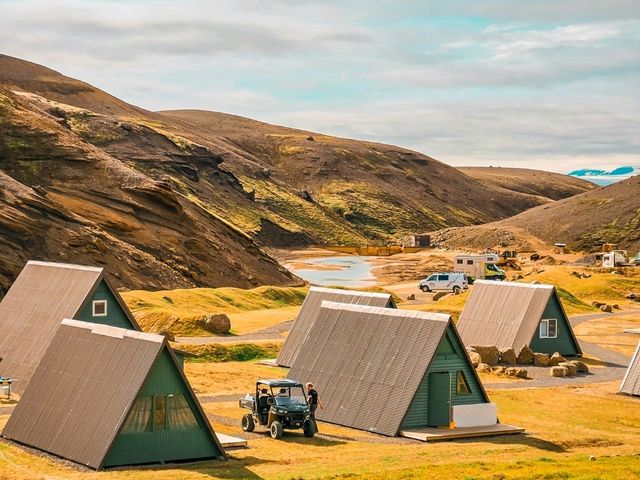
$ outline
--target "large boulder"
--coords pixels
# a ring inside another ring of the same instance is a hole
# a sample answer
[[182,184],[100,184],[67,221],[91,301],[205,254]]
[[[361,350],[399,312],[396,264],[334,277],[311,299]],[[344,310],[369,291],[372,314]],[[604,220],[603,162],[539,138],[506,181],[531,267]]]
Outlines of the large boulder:
[[195,323],[202,328],[208,332],[218,335],[226,334],[230,332],[231,327],[231,323],[229,317],[224,314],[208,314],[196,320]]
[[469,353],[469,357],[473,366],[477,368],[482,362],[482,359],[480,355],[477,351],[473,350],[472,350],[467,353]]
[[499,349],[499,362],[505,364],[511,365],[515,365],[517,361],[517,357],[513,348]]
[[527,370],[521,368],[509,367],[511,368],[506,368],[505,373],[508,376],[520,378],[527,378],[528,374]]
[[561,363],[563,362],[567,362],[567,359],[557,352],[555,352],[550,358],[549,362],[550,366],[557,366]]
[[600,309],[602,312],[611,313],[612,311],[613,310],[611,305],[606,304],[601,306]]
[[497,347],[493,346],[483,346],[473,345],[472,350],[476,351],[480,356],[481,362],[493,366],[499,364],[499,351]]
[[575,376],[577,373],[577,366],[570,362],[561,362],[558,366],[566,368],[568,371],[568,376]]
[[568,370],[564,367],[558,366],[554,366],[550,368],[550,376],[555,377],[563,377],[567,376],[568,372]]
[[517,363],[523,365],[529,365],[533,363],[534,357],[534,353],[528,345],[524,345],[521,349],[517,357]]
[[549,366],[550,358],[549,354],[543,353],[534,353],[534,365],[537,366],[545,367]]
[[586,363],[583,362],[578,360],[573,360],[568,363],[570,363],[575,365],[577,369],[577,372],[582,373],[589,373],[589,369]]

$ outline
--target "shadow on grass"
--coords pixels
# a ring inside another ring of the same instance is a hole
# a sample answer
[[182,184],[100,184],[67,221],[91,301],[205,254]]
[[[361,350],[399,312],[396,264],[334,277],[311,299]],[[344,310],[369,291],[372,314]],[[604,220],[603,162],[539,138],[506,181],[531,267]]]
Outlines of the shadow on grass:
[[[550,452],[559,453],[566,452],[566,448],[555,443],[524,433],[518,434],[487,437],[482,437],[481,440],[487,442],[499,445],[522,445]],[[461,442],[471,442],[475,439],[467,439],[465,440],[461,440]]]
[[276,463],[276,462],[255,457],[244,457],[241,459],[230,458],[226,461],[205,462],[186,465],[181,469],[187,472],[194,472],[203,475],[223,479],[260,480],[264,478],[256,474],[247,468],[254,465],[259,465],[267,463]]
[[[325,435],[315,436],[312,438],[305,437],[303,433],[286,431],[281,439],[271,441],[305,445],[310,445],[323,447],[327,447],[348,444],[347,440],[352,440],[345,437],[345,440],[335,440],[326,437],[341,438],[339,437]],[[269,437],[269,432],[264,432],[265,437]]]

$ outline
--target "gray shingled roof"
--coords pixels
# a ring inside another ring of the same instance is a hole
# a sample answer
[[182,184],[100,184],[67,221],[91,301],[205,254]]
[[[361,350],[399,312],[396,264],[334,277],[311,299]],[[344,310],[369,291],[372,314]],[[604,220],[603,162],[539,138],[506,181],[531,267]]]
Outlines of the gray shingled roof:
[[281,366],[289,367],[293,364],[305,340],[315,321],[323,301],[331,301],[349,304],[367,305],[381,307],[396,308],[391,294],[366,292],[318,287],[311,287],[307,295],[299,313],[279,354],[276,363]]
[[[159,335],[73,320],[64,320],[60,325],[34,374],[32,379],[2,432],[2,436],[96,469],[101,467],[128,413],[158,357],[166,346],[165,338]],[[221,453],[223,451],[208,422],[208,427]],[[190,388],[180,368],[176,365],[176,369]],[[173,353],[168,349],[174,361]]]
[[29,261],[18,276],[0,304],[0,374],[17,379],[15,390],[19,393],[25,390],[35,369],[47,348],[55,332],[63,318],[75,318],[103,279],[106,283],[136,329],[141,330],[115,290],[107,282],[102,268],[68,264],[34,261]]
[[[529,344],[539,324],[547,304],[552,296],[557,294],[554,285],[535,284],[514,282],[483,281],[479,280],[474,283],[472,291],[456,325],[459,333],[465,345],[495,345],[500,348],[512,348],[517,349]],[[579,352],[580,347],[574,335],[574,341]],[[558,301],[562,309],[562,305],[558,297]],[[573,334],[569,324],[569,332]]]
[[639,343],[634,355],[631,360],[620,387],[620,392],[623,393],[636,396],[640,396],[640,343]]
[[319,420],[391,436],[396,435],[404,417],[429,366],[441,340],[451,322],[451,316],[443,314],[344,304],[324,301],[309,333],[287,377],[302,382],[312,382],[320,394],[325,408],[316,412]]

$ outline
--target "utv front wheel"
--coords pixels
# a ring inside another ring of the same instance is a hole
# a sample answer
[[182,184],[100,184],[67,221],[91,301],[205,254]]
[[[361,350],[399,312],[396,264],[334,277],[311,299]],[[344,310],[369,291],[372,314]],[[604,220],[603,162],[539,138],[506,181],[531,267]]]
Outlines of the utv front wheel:
[[303,428],[304,436],[310,438],[314,437],[315,433],[315,426],[313,422],[313,421],[308,420],[304,422]]
[[430,292],[430,288],[427,286],[423,286],[422,285],[421,290],[426,293]]
[[270,428],[270,432],[271,438],[275,439],[279,439],[282,438],[283,434],[283,428],[282,423],[278,421],[274,421],[271,426]]
[[453,289],[453,293],[456,295],[460,294],[461,290],[460,287],[456,286],[454,286]]
[[247,414],[242,417],[242,430],[245,432],[253,432],[255,428],[255,425],[254,420],[251,414]]

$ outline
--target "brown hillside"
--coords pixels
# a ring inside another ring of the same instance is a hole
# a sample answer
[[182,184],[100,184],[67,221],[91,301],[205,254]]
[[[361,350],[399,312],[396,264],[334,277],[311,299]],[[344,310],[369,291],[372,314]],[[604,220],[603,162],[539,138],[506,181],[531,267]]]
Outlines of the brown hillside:
[[599,250],[602,243],[615,243],[635,254],[640,248],[640,175],[623,181],[549,204],[537,207],[510,218],[476,227],[453,228],[438,232],[435,237],[444,244],[455,246],[466,245],[481,249],[504,246],[514,246],[521,249],[529,247],[535,248],[538,240],[548,245],[558,242],[567,243],[569,247],[577,250],[592,251]]
[[[0,217],[9,226],[19,212],[32,233],[49,232],[36,242],[27,241],[9,229],[0,229],[0,253],[4,259],[0,272],[6,279],[16,275],[19,263],[28,258],[64,259],[109,265],[120,276],[119,285],[149,288],[188,286],[248,286],[296,281],[257,245],[280,247],[320,244],[387,243],[401,235],[452,226],[477,224],[510,216],[540,203],[539,199],[480,182],[426,155],[392,146],[333,137],[271,125],[231,115],[198,111],[150,112],[128,104],[96,88],[36,64],[0,55],[0,166],[5,183],[18,182],[10,188],[24,192],[25,186],[39,202],[36,210],[26,208],[18,195],[2,197],[6,205]],[[66,241],[79,224],[89,226],[104,242],[97,245],[87,237]],[[40,205],[62,214],[65,220],[40,212]]]
[[521,168],[489,167],[457,167],[460,171],[482,182],[517,193],[529,198],[538,199],[540,204],[547,203],[551,200],[558,200],[576,195],[587,191],[596,189],[597,185],[579,178],[557,173]]

